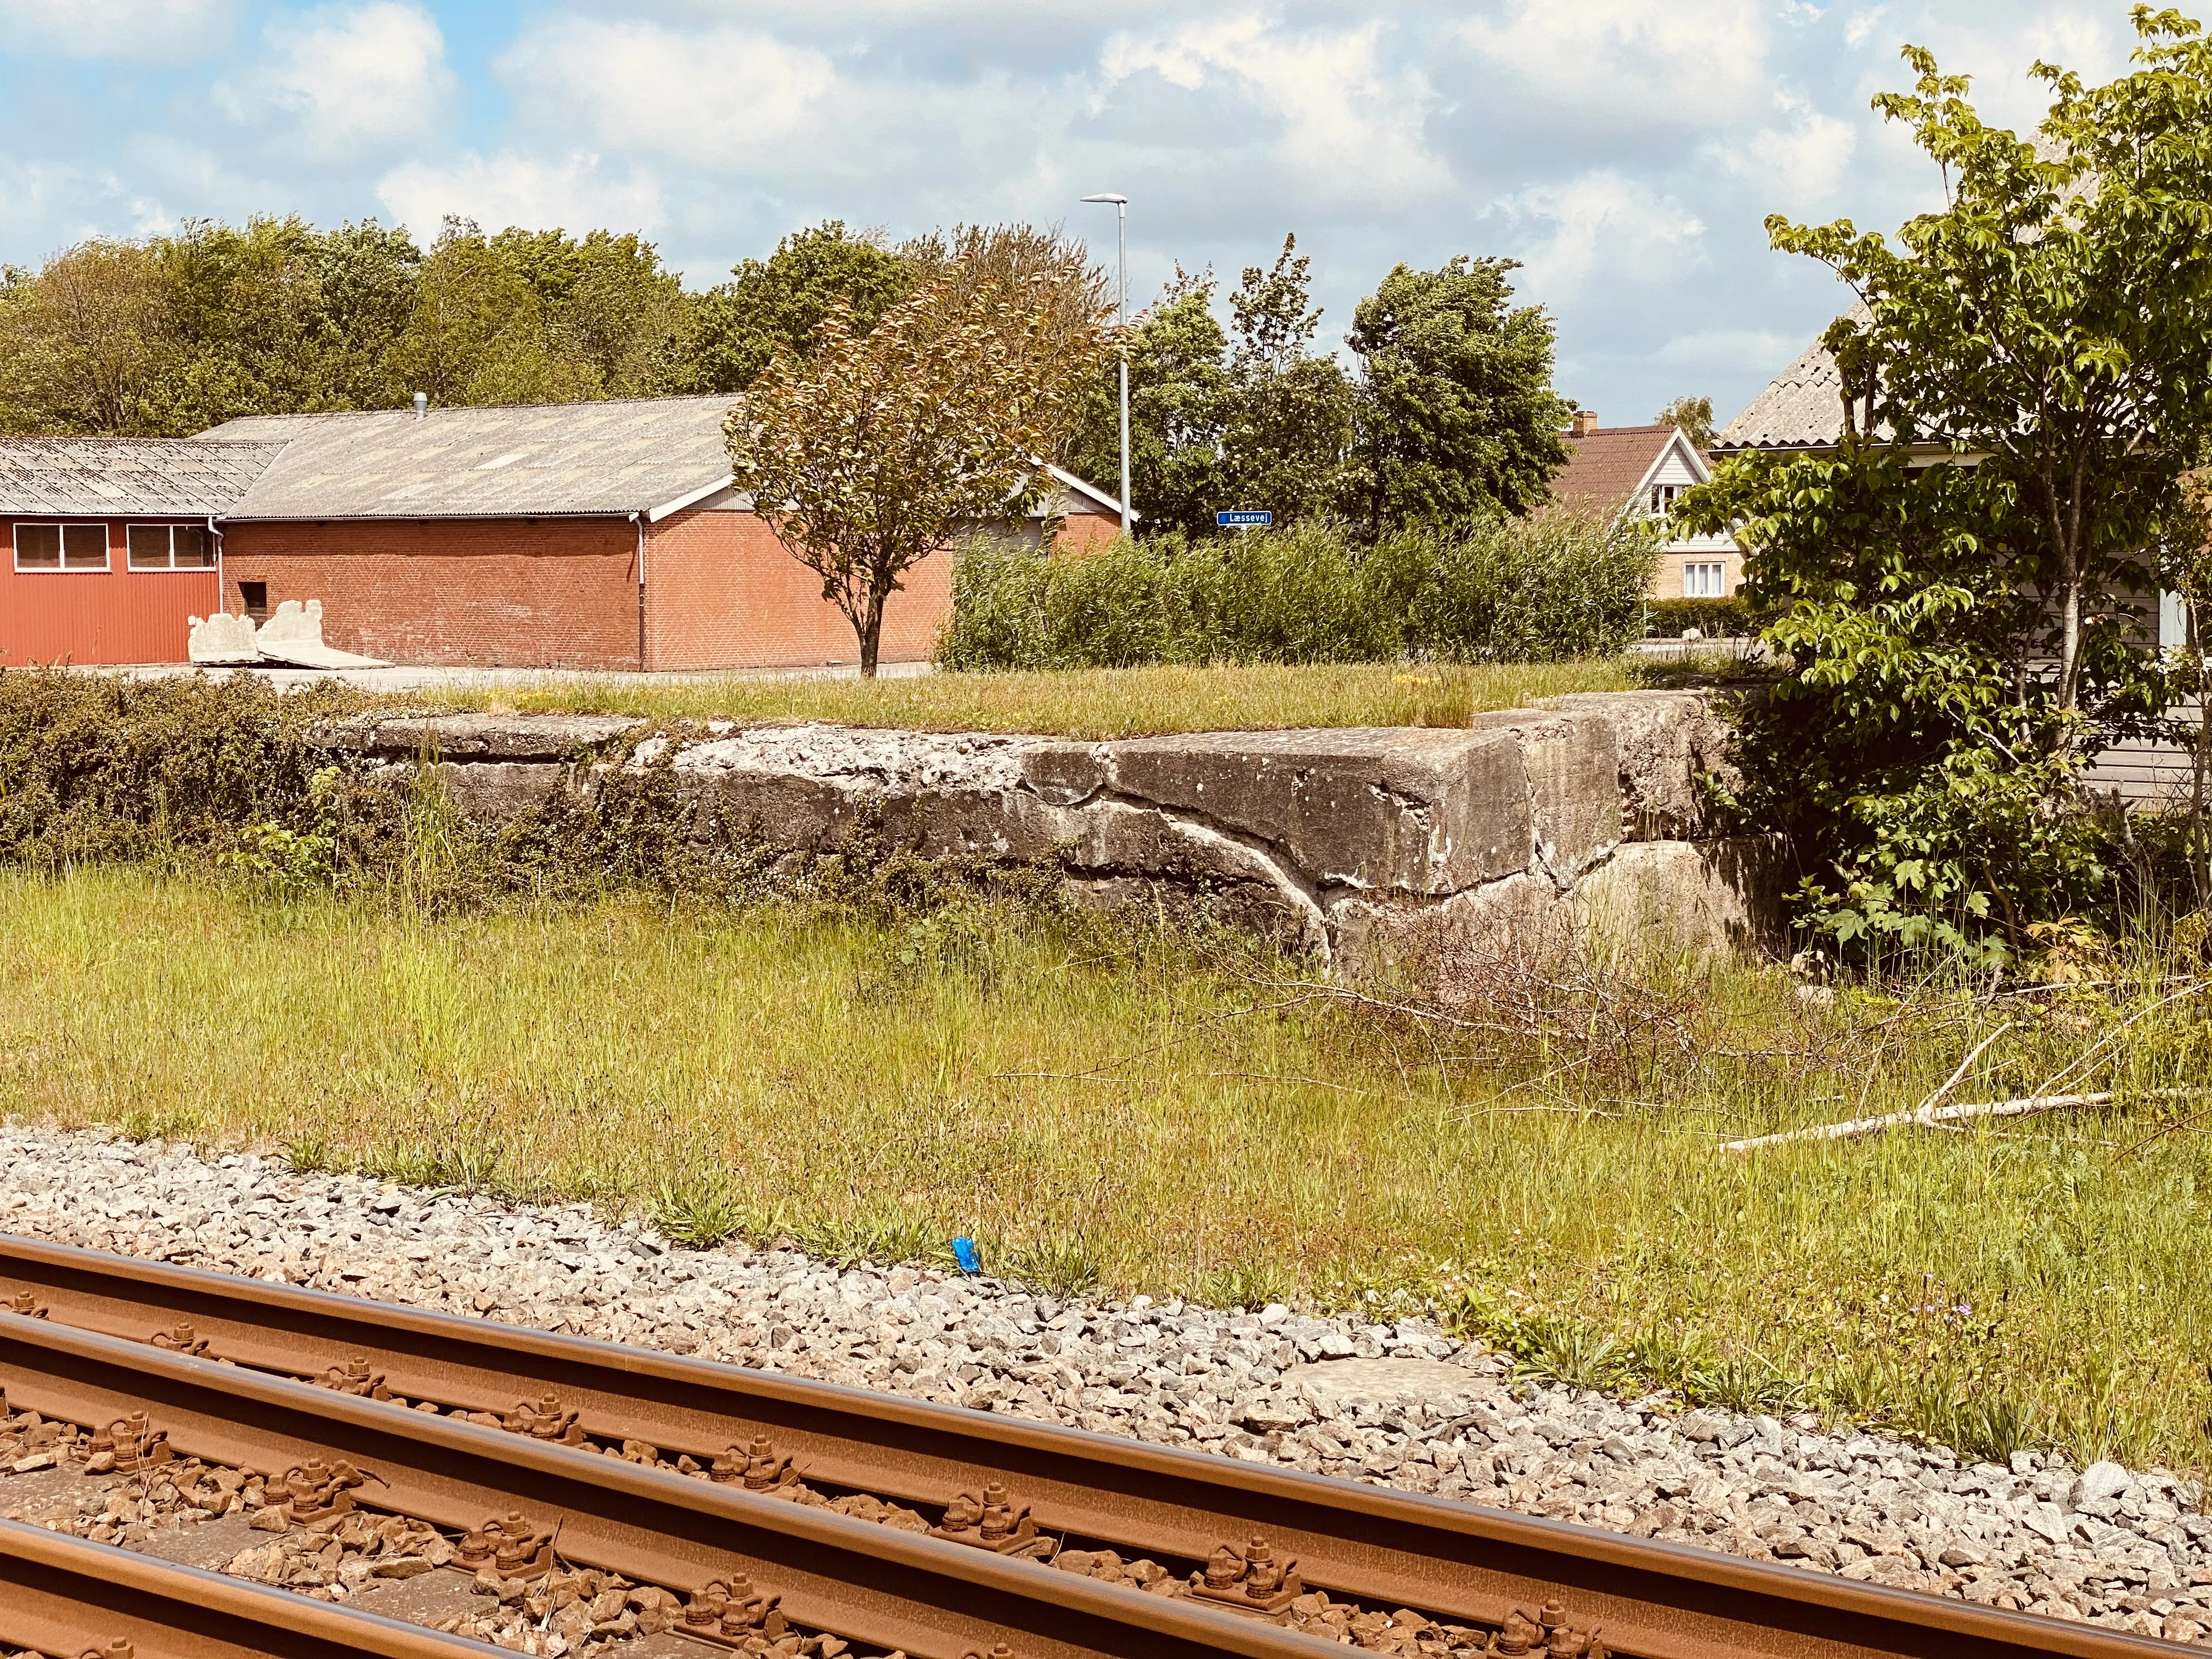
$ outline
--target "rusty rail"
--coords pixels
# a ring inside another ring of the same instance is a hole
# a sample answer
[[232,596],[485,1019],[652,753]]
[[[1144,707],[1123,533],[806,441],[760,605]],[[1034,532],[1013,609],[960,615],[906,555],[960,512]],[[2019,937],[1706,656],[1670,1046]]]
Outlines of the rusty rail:
[[[586,1432],[708,1459],[764,1434],[809,1481],[932,1506],[994,1481],[1030,1504],[1039,1528],[1094,1543],[1195,1561],[1259,1532],[1300,1561],[1306,1583],[1362,1602],[1498,1626],[1513,1608],[1553,1601],[1633,1659],[1998,1659],[2038,1653],[2098,1659],[2177,1653],[2173,1644],[1545,1520],[659,1353],[0,1235],[0,1290],[49,1317],[0,1320],[0,1377],[13,1394],[27,1364],[82,1422],[135,1390],[167,1413],[185,1413],[211,1456],[266,1462],[229,1420],[247,1397],[283,1410],[288,1444],[343,1443],[356,1462],[462,1460],[470,1486],[462,1502],[426,1467],[404,1507],[428,1519],[473,1525],[494,1491],[514,1490],[493,1505],[560,1511],[576,1558],[668,1583],[744,1559],[757,1581],[787,1587],[787,1606],[839,1632],[948,1659],[1019,1631],[1018,1651],[1073,1652],[1071,1626],[1050,1613],[1105,1614],[1216,1652],[1311,1652],[1313,1638],[1011,1560],[435,1416],[396,1426],[394,1407],[289,1382],[361,1360],[396,1394],[499,1413],[551,1395]],[[959,1629],[941,1591],[922,1623],[852,1589],[852,1574],[930,1604],[929,1572],[964,1574],[957,1601],[1006,1597]],[[185,1345],[235,1364],[145,1346],[183,1322]],[[105,1392],[67,1396],[68,1377],[97,1361]],[[625,1533],[641,1504],[664,1516],[643,1534]]]
[[483,1644],[367,1613],[342,1608],[108,1546],[85,1542],[20,1522],[0,1520],[0,1644],[70,1656],[94,1653],[141,1659],[483,1659]]
[[488,1516],[519,1513],[552,1534],[563,1558],[649,1582],[697,1585],[740,1576],[776,1589],[791,1621],[926,1659],[954,1659],[1007,1643],[1024,1659],[1321,1659],[1331,1648],[1310,1637],[1096,1583],[1018,1560],[725,1486],[690,1480],[444,1416],[434,1416],[40,1318],[0,1318],[0,1370],[11,1404],[81,1424],[111,1423],[142,1412],[178,1455],[267,1470],[343,1461],[368,1475],[373,1504],[450,1528],[477,1528]]

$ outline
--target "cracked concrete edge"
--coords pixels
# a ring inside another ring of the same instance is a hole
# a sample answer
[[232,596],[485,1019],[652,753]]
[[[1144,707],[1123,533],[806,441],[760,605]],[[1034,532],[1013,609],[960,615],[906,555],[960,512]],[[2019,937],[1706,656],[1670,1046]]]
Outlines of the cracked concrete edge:
[[[1700,945],[1758,934],[1743,913],[1759,896],[1716,907],[1674,851],[1705,838],[1654,834],[1680,823],[1630,808],[1632,788],[1684,801],[1709,708],[1695,693],[1578,694],[1543,708],[1486,712],[1468,727],[1214,734],[1101,743],[989,733],[928,733],[796,722],[649,738],[616,763],[601,746],[633,737],[645,723],[606,717],[507,716],[439,723],[437,747],[426,750],[421,723],[381,722],[371,733],[396,770],[428,751],[439,755],[439,775],[471,810],[507,818],[539,809],[566,779],[584,788],[617,763],[635,769],[665,758],[705,805],[700,832],[748,822],[787,846],[825,848],[866,813],[887,811],[918,851],[1057,860],[1072,884],[1093,894],[1139,890],[1217,899],[1330,963],[1360,959],[1376,939],[1496,929],[1537,937],[1593,929],[1626,906],[1656,938],[1682,932],[1677,908],[1705,919]],[[1630,862],[1672,875],[1635,880],[1619,872],[1626,848],[1651,849]],[[1674,898],[1639,896],[1655,880]]]

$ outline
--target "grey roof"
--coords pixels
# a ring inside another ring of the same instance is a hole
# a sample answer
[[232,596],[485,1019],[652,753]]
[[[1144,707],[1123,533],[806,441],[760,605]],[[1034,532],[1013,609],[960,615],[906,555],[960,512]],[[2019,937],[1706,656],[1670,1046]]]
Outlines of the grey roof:
[[[1817,340],[1751,402],[1717,436],[1712,447],[1717,453],[1735,450],[1827,447],[1838,442],[1843,429],[1842,377],[1834,358]],[[1845,314],[1861,321],[1870,320],[1870,313],[1862,301]]]
[[283,447],[276,442],[113,438],[18,438],[0,439],[0,514],[135,518],[222,516],[228,511]]
[[231,521],[606,515],[647,512],[728,483],[731,471],[721,427],[733,400],[711,396],[503,407],[439,408],[418,419],[412,410],[241,417],[191,441],[282,441],[282,453],[226,515]]

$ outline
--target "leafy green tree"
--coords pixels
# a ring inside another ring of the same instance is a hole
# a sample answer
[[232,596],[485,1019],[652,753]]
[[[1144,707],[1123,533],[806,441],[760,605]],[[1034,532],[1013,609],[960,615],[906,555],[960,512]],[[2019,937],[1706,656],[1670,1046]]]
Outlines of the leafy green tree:
[[[1145,534],[1181,531],[1197,536],[1212,530],[1216,508],[1229,502],[1223,478],[1222,441],[1228,406],[1227,334],[1211,308],[1217,283],[1210,272],[1194,276],[1180,270],[1150,308],[1129,326],[1132,493]],[[1111,492],[1119,487],[1118,375],[1111,368],[1087,386],[1077,416],[1069,465],[1079,475]]]
[[743,395],[726,427],[736,483],[750,493],[786,550],[821,578],[823,599],[836,605],[855,629],[862,675],[876,674],[884,606],[908,570],[976,526],[1001,521],[1034,496],[1039,483],[1036,458],[1060,446],[1072,403],[1104,352],[1103,313],[1093,318],[1088,338],[1071,338],[1052,283],[986,281],[956,264],[939,269],[863,334],[842,307],[832,308],[806,357],[780,351]]
[[1272,268],[1248,267],[1231,301],[1235,336],[1227,366],[1227,389],[1221,437],[1223,506],[1272,510],[1282,522],[1332,509],[1341,498],[1353,433],[1354,390],[1335,360],[1310,351],[1322,312],[1310,305],[1310,258],[1296,254],[1295,236],[1289,236]]
[[1717,434],[1712,402],[1709,397],[1682,397],[1673,399],[1655,416],[1655,424],[1674,426],[1682,432],[1694,447],[1705,452],[1711,449]]
[[656,247],[635,234],[592,230],[579,241],[557,229],[534,233],[510,228],[490,240],[489,247],[524,276],[538,295],[545,356],[570,366],[570,374],[589,376],[599,397],[653,396],[676,389],[685,371],[695,319],[677,277],[661,266]]
[[1465,520],[1499,510],[1523,514],[1549,501],[1549,480],[1568,458],[1559,432],[1574,411],[1550,386],[1554,356],[1554,327],[1540,306],[1509,307],[1513,292],[1505,277],[1518,262],[1462,255],[1431,272],[1397,265],[1358,309],[1347,342],[1362,362],[1357,494],[1371,526]]
[[0,402],[11,431],[40,433],[151,434],[161,429],[148,390],[173,370],[178,354],[167,317],[161,260],[153,247],[125,242],[93,240],[57,256],[35,276],[13,270],[0,295]]
[[2212,430],[2212,41],[2178,14],[2137,9],[2135,68],[2104,87],[2045,63],[2034,67],[2055,96],[2036,143],[1986,125],[1928,52],[1908,46],[1916,90],[1875,100],[1944,169],[1948,205],[1905,225],[1895,246],[1846,222],[1811,228],[1771,217],[1774,245],[1827,263],[1865,302],[1826,335],[1844,375],[1843,438],[1832,453],[1733,461],[1679,513],[1705,529],[1737,527],[1757,599],[1786,608],[1765,635],[1790,672],[1756,725],[1771,823],[1791,830],[1808,864],[1807,915],[1844,944],[1966,947],[1998,956],[2033,947],[2038,927],[2111,899],[2112,877],[2074,800],[2081,766],[2162,704],[2168,690],[2149,618],[2161,579],[2194,534],[2184,485]]
[[781,351],[801,357],[812,349],[818,328],[841,304],[854,331],[863,335],[885,311],[911,292],[916,277],[913,263],[887,247],[878,233],[849,234],[844,222],[833,220],[785,236],[767,260],[746,259],[732,270],[734,279],[698,297],[684,371],[687,386],[702,392],[742,392]]

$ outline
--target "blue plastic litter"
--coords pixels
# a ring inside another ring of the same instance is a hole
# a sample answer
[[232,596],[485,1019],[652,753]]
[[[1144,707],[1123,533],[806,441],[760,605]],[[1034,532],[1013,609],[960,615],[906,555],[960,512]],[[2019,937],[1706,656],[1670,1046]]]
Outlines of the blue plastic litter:
[[964,1236],[951,1240],[951,1249],[958,1266],[963,1273],[972,1275],[980,1273],[981,1269],[979,1254],[973,1240]]

